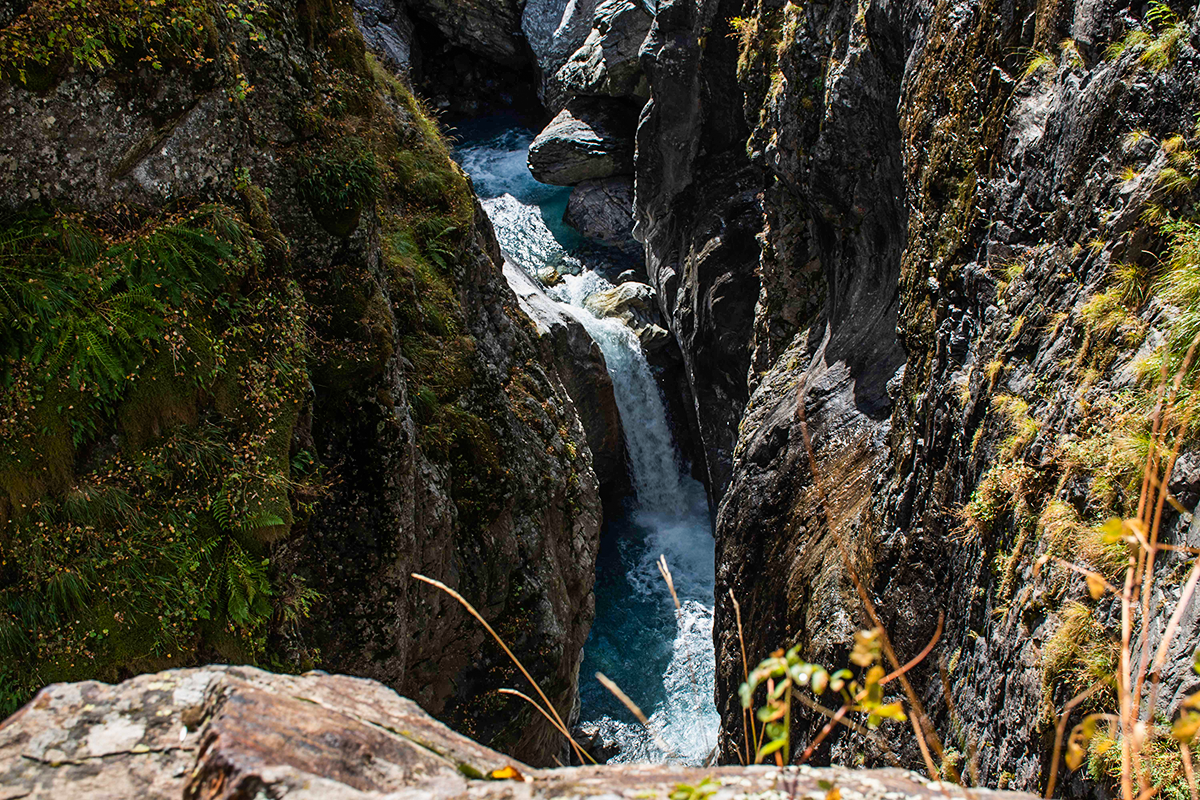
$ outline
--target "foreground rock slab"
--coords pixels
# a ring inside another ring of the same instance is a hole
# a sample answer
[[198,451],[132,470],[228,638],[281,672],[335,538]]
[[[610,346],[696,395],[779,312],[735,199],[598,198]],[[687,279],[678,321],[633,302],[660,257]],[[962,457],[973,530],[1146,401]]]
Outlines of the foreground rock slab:
[[[0,726],[0,800],[77,797],[93,800],[225,800],[257,798],[300,800],[343,800],[439,798],[666,798],[682,784],[694,786],[709,778],[712,800],[746,796],[824,799],[832,784],[844,800],[920,798],[1028,798],[1020,793],[964,790],[930,782],[902,770],[855,771],[842,769],[739,767],[693,769],[656,765],[632,765],[535,770],[457,734],[422,712],[417,705],[372,680],[317,673],[291,677],[244,667],[213,666],[140,676],[115,686],[92,682],[52,685]],[[499,769],[510,778],[489,778]]]

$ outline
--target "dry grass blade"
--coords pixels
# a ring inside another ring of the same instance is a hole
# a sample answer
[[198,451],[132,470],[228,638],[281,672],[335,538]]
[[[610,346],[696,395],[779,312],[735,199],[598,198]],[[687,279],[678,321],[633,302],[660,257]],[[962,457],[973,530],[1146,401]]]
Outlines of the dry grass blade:
[[620,688],[617,684],[602,673],[597,672],[594,677],[615,696],[635,717],[643,726],[651,737],[655,744],[663,753],[673,755],[674,751],[653,731],[647,718],[641,710]]
[[[841,723],[858,730],[857,726],[850,725],[842,718],[850,709],[850,705],[843,705],[837,712],[829,715],[830,720],[822,729],[817,736],[804,752],[799,763],[803,764],[833,729],[837,723]],[[940,613],[937,629],[931,640],[918,656],[900,668],[894,671],[879,681],[880,686],[893,679],[899,677],[916,666],[926,657],[936,644],[942,633],[944,622],[944,613]],[[930,770],[931,779],[936,779],[937,771],[931,759],[927,759],[927,766]],[[865,689],[855,697],[855,702],[861,702],[868,695]]]
[[1181,742],[1179,745],[1182,762],[1189,790],[1191,800],[1199,800],[1192,761],[1191,754],[1191,749],[1189,744]]
[[903,768],[902,763],[884,739],[876,731],[872,731],[856,722],[839,715],[840,710],[836,712],[801,693],[797,693],[792,697],[803,705],[835,722],[844,726],[869,739],[882,749],[894,766]]
[[931,780],[938,780],[939,775],[920,724],[915,714],[909,714],[909,720],[910,722],[929,775]]
[[1159,686],[1161,679],[1161,670],[1169,653],[1169,648],[1176,635],[1180,621],[1194,594],[1200,577],[1200,558],[1194,562],[1180,598],[1164,632],[1151,669],[1152,681],[1151,697],[1149,703],[1149,708],[1153,709],[1156,705]]
[[1053,749],[1048,782],[1044,797],[1048,799],[1052,797],[1057,781],[1058,769],[1061,756],[1062,744],[1069,716],[1074,709],[1105,686],[1106,681],[1098,681],[1085,691],[1074,697],[1065,704],[1059,718],[1056,728],[1055,744]]
[[[902,685],[913,713],[920,720],[912,725],[917,734],[932,780],[938,780],[938,773],[927,753],[925,733],[939,759],[945,763],[942,745],[928,718],[923,705],[901,666],[885,628],[870,597],[854,569],[852,560],[846,544],[829,518],[827,496],[816,462],[808,429],[805,405],[808,387],[807,372],[797,400],[797,413],[808,462],[826,529],[834,539],[846,570],[866,611],[873,626],[879,630],[881,647]],[[961,784],[961,780],[952,765],[945,764],[948,774],[953,781]]]
[[1055,557],[1055,562],[1066,568],[1079,574],[1092,581],[1096,582],[1106,590],[1116,595],[1120,595],[1121,591],[1111,584],[1110,582],[1097,572],[1085,568],[1061,558]]
[[[1169,492],[1166,485],[1173,470],[1183,440],[1186,427],[1194,412],[1194,405],[1200,386],[1199,378],[1179,421],[1179,425],[1172,448],[1160,475],[1156,472],[1150,475],[1150,490],[1157,492],[1154,517],[1150,527],[1150,545],[1146,553],[1146,564],[1142,584],[1142,621],[1141,638],[1142,644],[1137,678],[1134,691],[1135,701],[1140,704],[1141,692],[1146,675],[1149,657],[1148,636],[1149,635],[1151,591],[1153,580],[1153,572],[1164,505]],[[1192,342],[1184,362],[1175,378],[1171,399],[1173,403],[1178,394],[1184,374],[1190,367],[1200,338],[1199,334]],[[1173,404],[1166,415],[1169,420]]]
[[661,574],[668,587],[677,612],[681,608],[673,582],[673,579],[664,555],[660,554],[660,556],[656,563]]
[[[535,701],[527,695],[517,690],[508,688],[500,688],[497,693],[515,696],[525,701],[538,711],[541,715],[547,719],[553,727],[569,739],[571,738],[569,732],[561,726],[557,720],[546,710]],[[586,751],[582,751],[592,764],[598,763]]]
[[549,711],[557,722],[556,728],[564,734],[582,763],[586,757],[583,750],[567,732],[567,727],[551,702],[517,657],[513,653],[502,639],[482,616],[461,594],[439,581],[417,573],[411,573],[411,577],[439,589],[449,595],[461,605],[483,626],[509,657],[533,687]]
[[957,724],[960,729],[966,731],[965,738],[969,757],[968,766],[973,786],[980,787],[980,782],[978,748],[977,743],[967,730],[966,726],[954,703],[950,686],[949,675],[946,665],[944,656],[939,656],[938,663],[939,676],[943,691],[943,695],[952,723]]
[[937,626],[934,635],[922,651],[901,668],[893,671],[880,680],[879,683],[883,685],[894,679],[899,677],[919,665],[928,655],[936,645],[942,635],[944,627],[945,616],[944,612],[939,612],[939,617]]
[[[734,607],[744,676],[744,682],[749,682],[748,663],[745,646],[742,622],[740,611],[740,606],[731,588],[728,595]],[[756,752],[758,748],[758,741],[757,732],[750,723],[749,710],[743,706],[742,710],[743,724],[743,730],[746,751],[743,766],[752,762],[752,752],[750,748],[750,740],[751,732],[754,732],[754,747]]]

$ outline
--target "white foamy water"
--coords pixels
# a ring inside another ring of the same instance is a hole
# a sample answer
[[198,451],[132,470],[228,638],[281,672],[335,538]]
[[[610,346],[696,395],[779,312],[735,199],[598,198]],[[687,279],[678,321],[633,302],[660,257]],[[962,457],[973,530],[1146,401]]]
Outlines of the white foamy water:
[[[564,274],[563,281],[545,292],[585,326],[605,356],[624,430],[636,499],[616,518],[606,520],[596,583],[597,612],[581,669],[582,728],[619,751],[612,762],[670,762],[699,766],[714,748],[720,721],[713,702],[714,660],[712,633],[714,554],[711,524],[704,488],[682,470],[663,399],[635,334],[621,322],[595,317],[582,306],[588,295],[613,287],[574,252],[578,238],[560,223],[569,190],[535,183],[526,168],[526,150],[532,137],[528,132],[510,128],[470,140],[458,154],[482,199],[507,259],[532,278],[547,265]],[[649,716],[651,732],[644,729],[592,676],[598,670],[614,680]],[[677,612],[656,564],[660,554],[666,556],[682,606]]]

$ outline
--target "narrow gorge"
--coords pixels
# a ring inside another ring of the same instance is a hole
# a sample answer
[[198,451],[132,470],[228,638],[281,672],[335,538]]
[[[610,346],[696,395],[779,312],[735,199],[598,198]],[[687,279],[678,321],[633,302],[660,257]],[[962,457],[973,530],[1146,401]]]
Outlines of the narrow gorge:
[[[1194,738],[1200,726],[1200,540],[1195,348],[1200,308],[1200,5],[1174,0],[0,0],[0,717],[0,800],[92,791],[99,797],[467,796],[508,757],[534,793],[667,798],[889,796],[893,773],[831,772],[847,789],[786,764],[916,770],[901,797],[965,786],[1083,798],[1195,800]],[[554,770],[596,758],[612,771]],[[460,601],[411,575],[443,581]]]

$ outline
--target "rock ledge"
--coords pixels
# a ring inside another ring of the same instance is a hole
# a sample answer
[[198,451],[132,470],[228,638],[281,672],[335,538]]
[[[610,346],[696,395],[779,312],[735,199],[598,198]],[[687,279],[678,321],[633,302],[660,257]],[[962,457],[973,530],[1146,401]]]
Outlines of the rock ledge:
[[[249,798],[345,800],[439,798],[640,798],[665,800],[681,783],[693,786],[709,777],[709,800],[792,798],[825,799],[829,785],[837,787],[843,800],[901,800],[905,798],[1028,798],[1020,793],[964,790],[932,783],[905,771],[758,767],[695,769],[656,765],[535,770],[481,746],[430,718],[413,703],[374,681],[314,672],[300,676],[278,675],[247,667],[214,666],[139,676],[115,686],[92,682],[52,685],[41,691],[30,704],[0,725],[0,799],[86,797],[95,800],[226,800]],[[484,776],[511,766],[521,779],[493,780]]]

